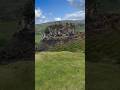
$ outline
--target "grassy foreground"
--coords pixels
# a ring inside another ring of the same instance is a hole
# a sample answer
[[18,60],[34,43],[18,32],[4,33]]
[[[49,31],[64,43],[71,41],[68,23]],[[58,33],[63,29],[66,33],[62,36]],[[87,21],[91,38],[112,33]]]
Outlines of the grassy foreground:
[[85,90],[85,60],[84,53],[82,52],[72,52],[63,51],[59,52],[42,52],[36,53],[35,70],[35,81],[36,89],[34,90]]
[[32,61],[18,61],[20,62],[16,62],[5,65],[0,65],[0,90],[34,90],[34,62]]
[[98,62],[100,63],[87,62],[86,60],[86,67],[85,65],[86,69],[86,77],[87,77],[85,82],[87,83],[85,85],[87,90],[120,90],[120,79],[119,81],[120,73],[120,65],[118,64],[102,63]]

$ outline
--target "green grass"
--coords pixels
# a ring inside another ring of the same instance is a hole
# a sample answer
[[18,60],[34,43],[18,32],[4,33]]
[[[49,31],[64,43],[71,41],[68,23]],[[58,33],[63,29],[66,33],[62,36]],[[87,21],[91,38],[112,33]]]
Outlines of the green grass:
[[35,81],[36,89],[34,90],[85,90],[85,58],[84,53],[80,52],[72,52],[63,51],[59,52],[42,52],[36,53],[35,70]]
[[83,24],[82,26],[78,26],[76,27],[76,31],[81,32],[85,32],[85,26]]
[[0,90],[33,90],[34,88],[34,63],[29,61],[21,61],[23,62],[19,62],[11,63],[7,65],[0,65]]
[[42,34],[40,33],[36,33],[35,36],[35,42],[36,44],[40,44],[40,42],[42,39]]
[[85,89],[89,90],[87,89],[92,90],[120,90],[120,79],[119,81],[120,73],[120,68],[119,70],[120,66],[117,64],[100,63],[86,62],[86,78],[87,76],[86,81],[86,86],[87,88]]
[[50,47],[49,50],[52,51],[67,51],[74,52],[85,51],[85,40],[83,39],[79,40],[72,40],[68,42],[61,45],[59,45],[59,44],[53,47]]

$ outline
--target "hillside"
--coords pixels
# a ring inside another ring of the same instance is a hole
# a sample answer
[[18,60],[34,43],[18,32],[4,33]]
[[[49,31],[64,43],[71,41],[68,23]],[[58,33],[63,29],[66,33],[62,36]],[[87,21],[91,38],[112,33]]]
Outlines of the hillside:
[[[45,46],[47,45],[45,44],[49,44],[46,46],[48,46],[50,47],[44,47],[49,49],[47,50],[56,50],[54,51],[59,50],[57,51],[64,50],[69,50],[65,48],[68,46],[75,48],[76,48],[76,47],[77,46],[77,48],[80,47],[81,49],[81,46],[85,46],[80,44],[83,44],[85,36],[85,26],[83,21],[74,21],[70,20],[68,21],[62,21],[52,22],[41,24],[36,24],[35,27],[35,42],[36,48],[39,48],[41,46]],[[52,42],[57,43],[57,45],[53,44],[52,47],[50,43],[52,43]],[[54,34],[56,33],[60,33],[61,31],[61,34],[59,35]],[[52,35],[47,34],[49,33],[52,33]],[[42,38],[46,37],[44,38],[46,38],[46,40]],[[69,25],[68,27],[65,25]],[[45,36],[46,34],[48,36]],[[73,46],[73,43],[75,44]],[[72,30],[74,31],[69,31]],[[63,44],[60,43],[62,42]],[[45,43],[44,45],[42,44]],[[68,35],[69,33],[69,37]],[[70,49],[69,51],[71,51]],[[68,29],[70,30],[67,30]],[[62,47],[59,47],[60,46]]]

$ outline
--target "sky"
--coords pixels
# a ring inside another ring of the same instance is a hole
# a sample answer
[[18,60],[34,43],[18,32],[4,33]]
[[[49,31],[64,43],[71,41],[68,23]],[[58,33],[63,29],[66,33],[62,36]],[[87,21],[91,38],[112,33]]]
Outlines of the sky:
[[36,24],[49,22],[54,21],[69,20],[84,20],[85,18],[85,0],[35,0],[35,22]]

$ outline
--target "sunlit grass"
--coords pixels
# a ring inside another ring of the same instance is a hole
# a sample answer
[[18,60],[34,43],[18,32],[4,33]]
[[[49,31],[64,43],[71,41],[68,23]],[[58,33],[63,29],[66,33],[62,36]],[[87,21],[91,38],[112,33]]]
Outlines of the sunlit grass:
[[35,80],[36,90],[84,90],[85,82],[85,60],[84,53],[80,52],[73,53],[71,52],[63,51],[61,52],[44,52],[36,53],[35,70]]

